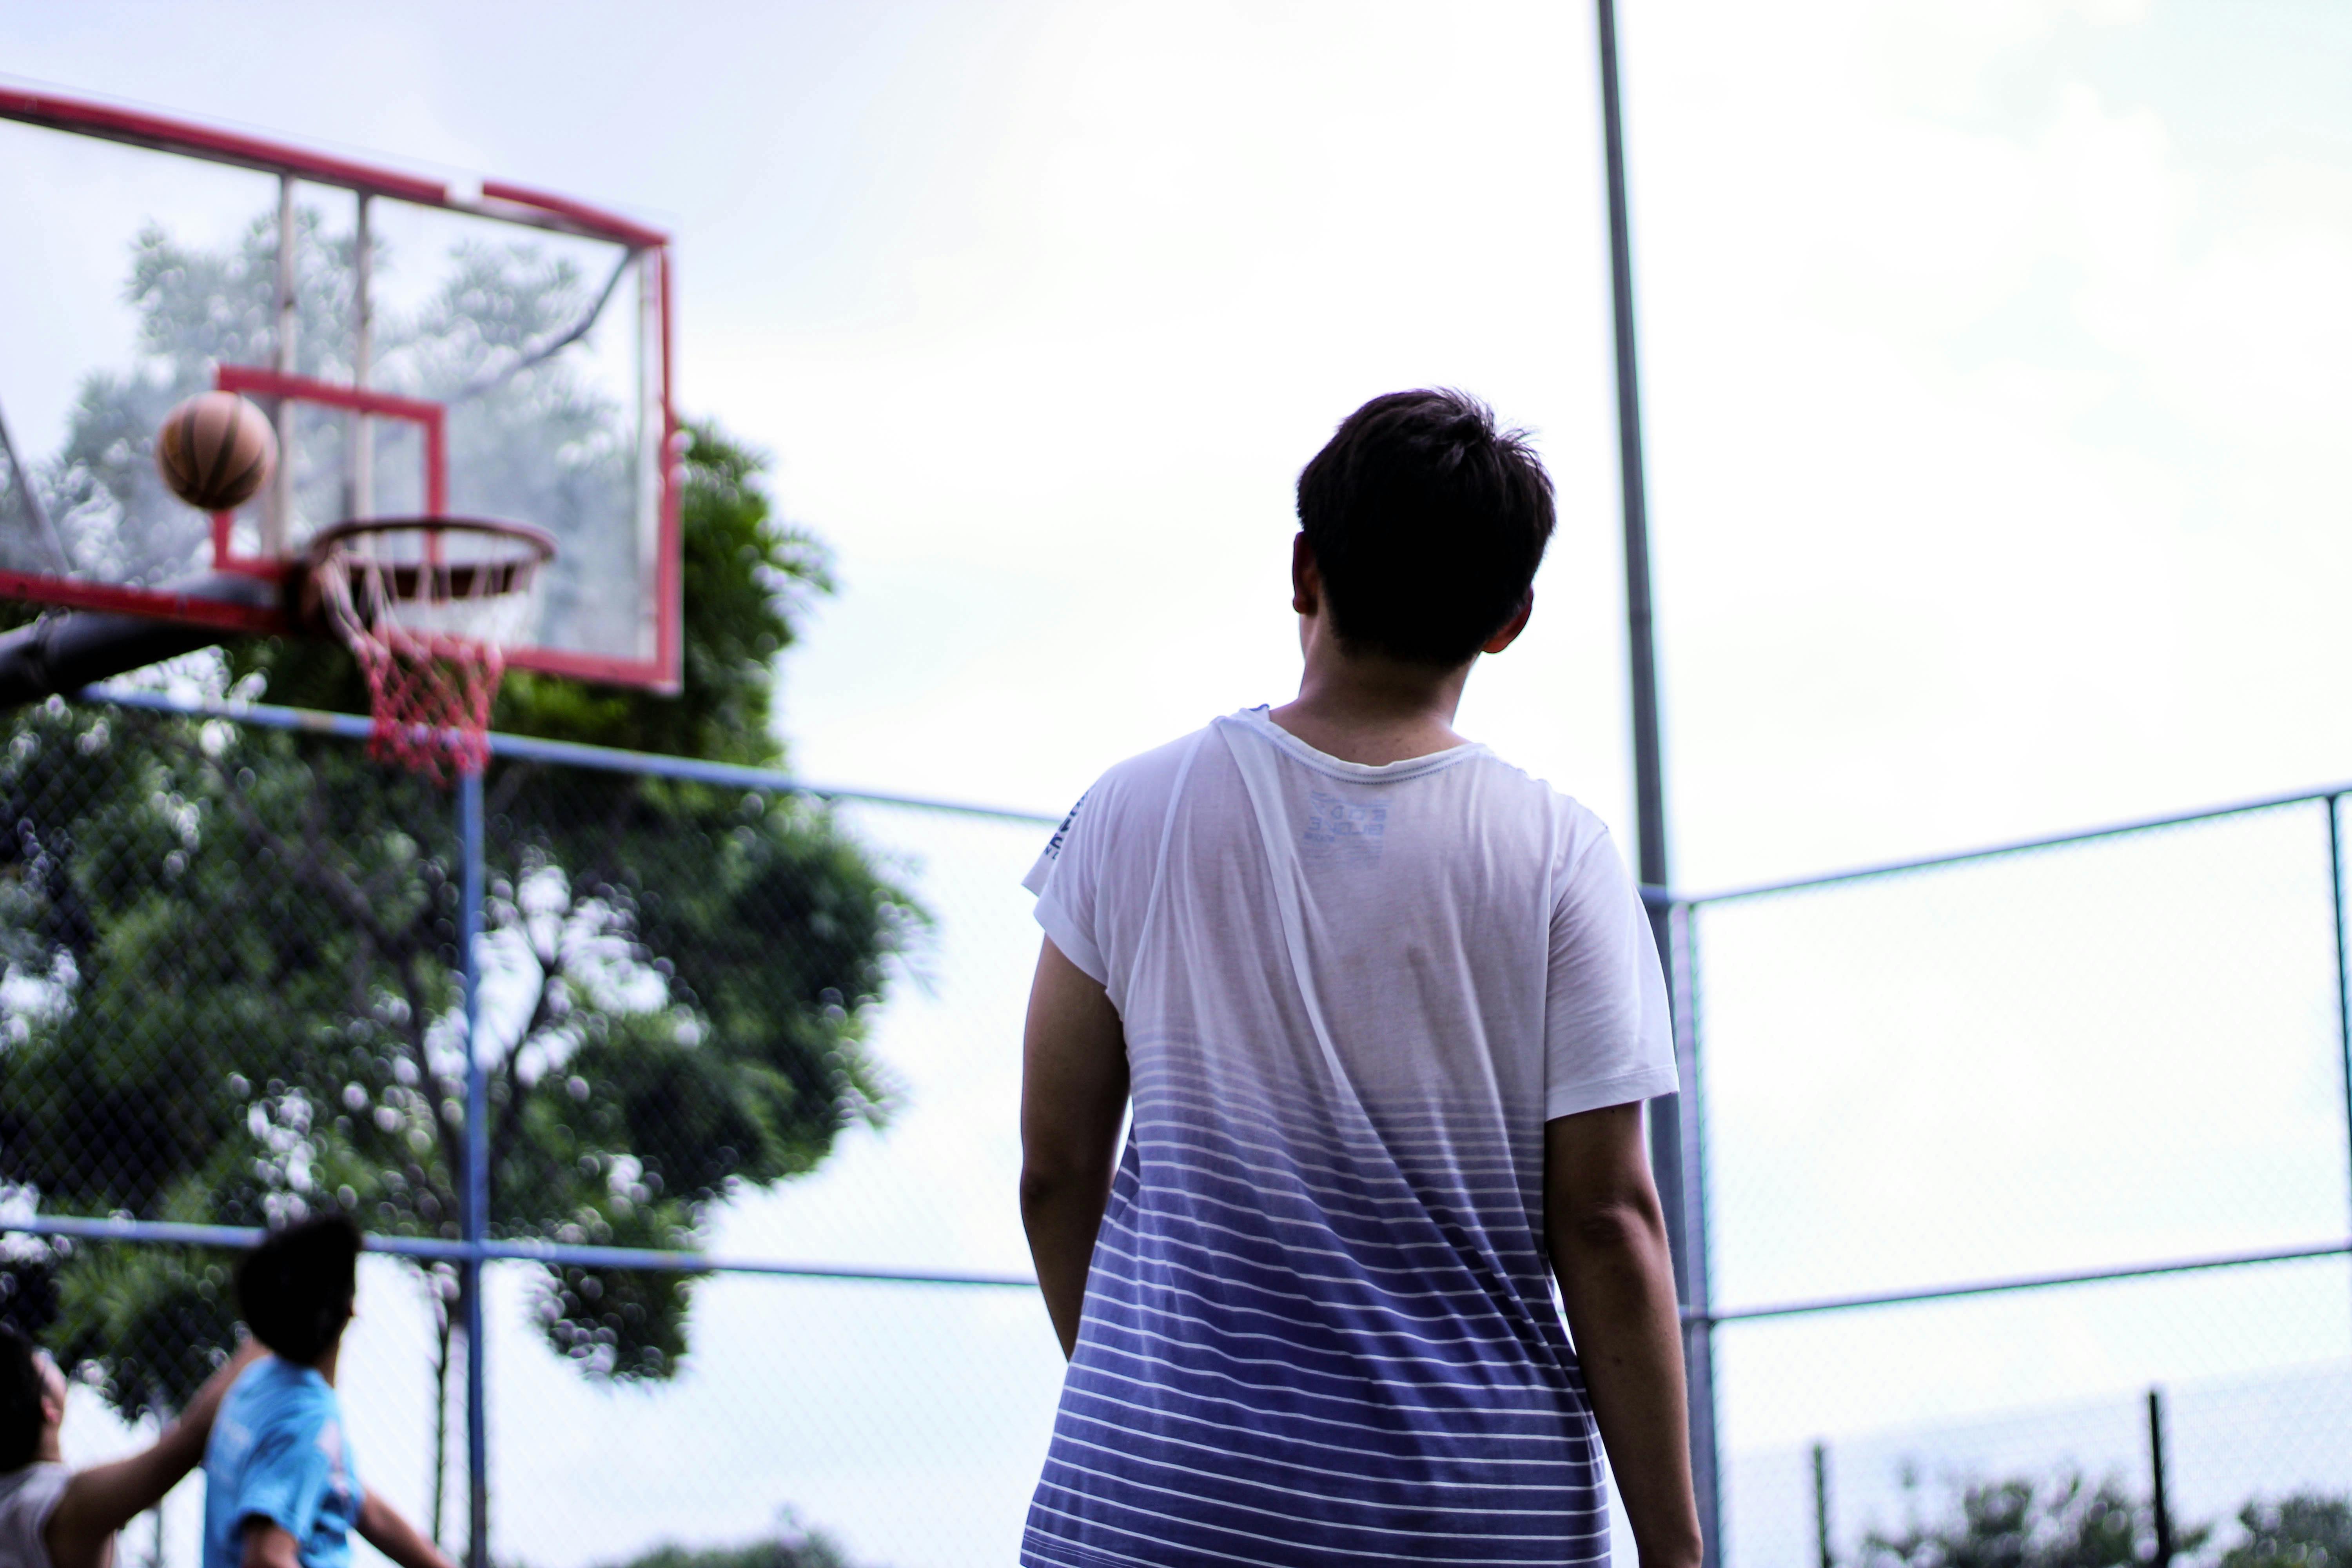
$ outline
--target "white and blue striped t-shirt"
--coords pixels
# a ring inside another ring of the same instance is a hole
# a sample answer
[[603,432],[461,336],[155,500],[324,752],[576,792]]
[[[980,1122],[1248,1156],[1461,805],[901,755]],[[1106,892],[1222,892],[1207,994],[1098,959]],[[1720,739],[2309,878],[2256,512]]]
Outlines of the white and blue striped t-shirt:
[[1580,1374],[1554,1300],[1542,1231],[1543,1124],[1548,1119],[1654,1097],[1676,1088],[1665,995],[1647,920],[1607,831],[1591,812],[1475,745],[1376,768],[1324,756],[1253,710],[1114,768],[1083,798],[1028,878],[1046,935],[1108,991],[1123,1022],[1132,1082],[1131,1130],[1091,1264],[1078,1340],[1024,1539],[1024,1563],[1102,1568],[1143,1564],[1604,1563],[1608,1553],[1601,1462]]

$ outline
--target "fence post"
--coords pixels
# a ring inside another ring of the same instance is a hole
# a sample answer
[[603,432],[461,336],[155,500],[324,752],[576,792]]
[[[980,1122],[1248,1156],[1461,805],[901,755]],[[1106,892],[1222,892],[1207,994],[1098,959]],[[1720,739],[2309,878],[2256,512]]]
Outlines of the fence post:
[[462,1264],[467,1348],[467,1415],[469,1518],[467,1568],[489,1568],[488,1466],[483,1245],[487,1236],[488,1172],[488,1084],[478,1036],[480,935],[484,889],[483,783],[478,770],[460,769],[457,788],[462,875],[458,944],[467,1058],[464,1226],[468,1251]]
[[1811,1449],[1811,1461],[1819,1568],[1834,1568],[1834,1554],[1831,1524],[1827,1448],[1825,1443],[1816,1441]]
[[[2340,819],[2342,795],[2334,794],[2324,798],[2327,816],[2330,889],[2333,921],[2334,968],[2340,1055],[2343,1071],[2348,1167],[2352,1167],[2352,992],[2347,991],[2347,921]],[[2347,1200],[2352,1200],[2352,1189],[2347,1189]]]
[[1700,1070],[1699,964],[1694,905],[1678,902],[1672,907],[1668,921],[1669,978],[1679,1095],[1674,1097],[1678,1126],[1672,1154],[1680,1162],[1668,1223],[1678,1264],[1676,1284],[1684,1307],[1683,1333],[1693,1472],[1708,1568],[1720,1564],[1720,1500],[1717,1411],[1711,1363],[1714,1336],[1706,1204],[1705,1100]]
[[2147,1395],[2152,1487],[2151,1491],[2155,1540],[2153,1568],[2170,1568],[2174,1554],[2174,1542],[2168,1498],[2163,1398],[2160,1388],[2151,1386]]

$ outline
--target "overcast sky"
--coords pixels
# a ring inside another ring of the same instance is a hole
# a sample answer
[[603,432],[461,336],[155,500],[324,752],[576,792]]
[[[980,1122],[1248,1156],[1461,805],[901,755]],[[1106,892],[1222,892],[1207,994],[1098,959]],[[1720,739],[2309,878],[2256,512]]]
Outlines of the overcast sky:
[[[575,192],[668,225],[679,243],[679,398],[776,452],[782,507],[836,547],[845,587],[789,666],[785,726],[812,776],[1058,807],[1107,763],[1229,708],[1287,694],[1296,670],[1282,577],[1295,469],[1362,395],[1415,382],[1465,384],[1539,434],[1567,503],[1533,637],[1481,673],[1467,716],[1479,732],[1622,823],[1626,818],[1609,366],[1589,19],[1584,6],[1032,4],[480,8],[8,6],[11,74],[352,150]],[[2211,7],[2110,0],[1753,7],[1679,0],[1630,7],[1623,26],[1678,878],[1704,885],[2352,774],[2352,727],[2327,694],[2346,651],[2333,590],[2352,563],[2331,436],[2346,417],[2347,118],[2333,88],[2352,19],[2316,0]]]
[[[0,0],[14,78],[595,199],[676,232],[680,404],[774,451],[780,505],[835,547],[843,589],[785,665],[784,731],[810,778],[1058,810],[1107,763],[1296,682],[1284,574],[1295,470],[1355,403],[1402,384],[1457,384],[1536,431],[1564,501],[1531,635],[1474,679],[1463,725],[1630,830],[1606,288],[1589,8],[1581,4],[977,4],[55,6]],[[1635,0],[1622,21],[1676,881],[1704,888],[2352,777],[2343,591],[2352,574],[2344,432],[2352,422],[2352,13],[2326,1]],[[1886,1328],[1837,1389],[1811,1388],[1750,1430],[1769,1447],[1813,1429],[2129,1386],[2147,1367],[2072,1319],[2006,1331],[2043,1347],[1968,1383],[1893,1377],[1912,1327]],[[2244,1085],[2186,1074],[2214,1053],[2171,1009],[2108,1067],[2179,1091],[2150,1110],[2195,1173],[2287,1127],[2312,1151],[2342,1131],[2322,1013],[2280,1025],[2293,1048],[2210,1139],[2196,1110]],[[1820,1060],[1747,1074],[1757,1138],[1815,1196],[1834,1184],[1792,1153],[1839,1125],[1830,1087],[1865,1058],[1885,1021],[1844,993],[1844,1013]],[[951,1182],[947,1104],[978,1126],[1007,1110],[1004,1058],[941,1056],[903,1021],[886,1029],[933,1110],[895,1133]],[[2337,1353],[2341,1312],[2302,1306],[2272,1361]],[[2136,1249],[2240,1234],[2149,1201]],[[994,1261],[1018,1242],[1005,1220],[982,1220],[922,1243]],[[2011,1247],[1917,1258],[1995,1267],[2082,1240],[2061,1223]],[[973,1052],[1009,1026],[1018,977],[957,1018]],[[1932,948],[1953,926],[1908,917],[1842,930],[1843,952],[1904,929]],[[1789,1000],[1755,954],[1819,952],[1786,931],[1748,950],[1753,998]],[[2072,1026],[2043,1011],[2002,1037],[2029,1059]],[[2342,1231],[2340,1183],[2290,1226]],[[2020,1190],[2084,1176],[2066,1162],[2025,1170],[2007,1154]],[[1938,992],[1887,981],[1888,1006],[1933,1010]],[[2257,888],[2221,940],[2263,933]],[[1918,1125],[1894,1119],[1871,1147],[1896,1158]],[[751,1235],[765,1251],[798,1250],[782,1221]],[[2133,883],[2125,899],[2178,898],[2190,883]],[[2072,1104],[2113,1080],[2058,1074]]]

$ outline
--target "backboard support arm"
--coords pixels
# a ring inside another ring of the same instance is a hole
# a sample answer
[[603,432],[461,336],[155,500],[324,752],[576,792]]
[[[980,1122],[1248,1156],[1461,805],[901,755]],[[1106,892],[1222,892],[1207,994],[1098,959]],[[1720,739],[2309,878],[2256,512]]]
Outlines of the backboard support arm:
[[4,414],[0,414],[0,461],[5,461],[8,472],[37,531],[61,571],[72,573],[73,564],[37,491],[34,487],[31,474],[20,459],[9,433]]

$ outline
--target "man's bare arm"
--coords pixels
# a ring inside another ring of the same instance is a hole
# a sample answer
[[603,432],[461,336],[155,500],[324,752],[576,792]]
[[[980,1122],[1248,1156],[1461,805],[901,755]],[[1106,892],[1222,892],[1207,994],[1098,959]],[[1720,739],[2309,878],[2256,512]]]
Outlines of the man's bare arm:
[[244,1523],[241,1568],[299,1568],[299,1544],[293,1535],[273,1521],[256,1514],[247,1518]]
[[[402,1568],[454,1568],[446,1554],[377,1493],[372,1490],[365,1492],[356,1523],[357,1531],[368,1542]],[[249,1562],[245,1568],[255,1568]]]
[[1627,1513],[1643,1568],[1690,1568],[1700,1561],[1701,1545],[1690,1464],[1680,1323],[1663,1215],[1644,1152],[1641,1106],[1627,1104],[1557,1119],[1546,1124],[1545,1232],[1595,1417]]
[[207,1380],[186,1408],[147,1449],[124,1458],[73,1473],[43,1532],[54,1568],[97,1568],[105,1561],[109,1540],[135,1516],[155,1506],[202,1458],[219,1403],[236,1376],[263,1352],[257,1342],[247,1338],[230,1359]]
[[1104,989],[1047,940],[1043,945],[1027,1014],[1020,1119],[1023,1149],[1019,1202],[1037,1278],[1066,1358],[1075,1352],[1089,1264],[1115,1174],[1116,1143],[1129,1093],[1129,1067],[1121,1023]]

